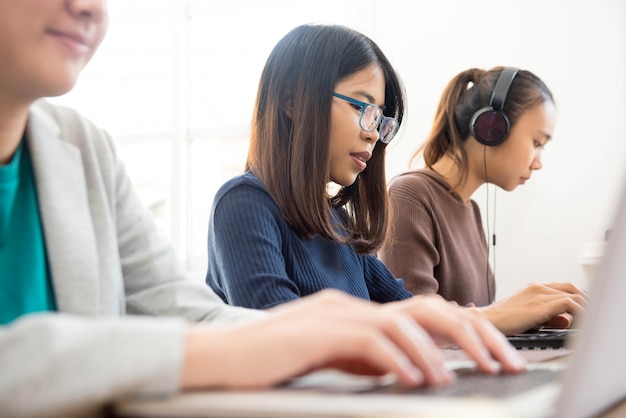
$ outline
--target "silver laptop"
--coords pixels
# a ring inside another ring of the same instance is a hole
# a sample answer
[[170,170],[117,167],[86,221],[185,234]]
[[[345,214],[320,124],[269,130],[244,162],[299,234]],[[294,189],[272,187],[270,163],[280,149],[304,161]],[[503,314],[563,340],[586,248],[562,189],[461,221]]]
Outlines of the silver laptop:
[[[626,314],[626,181],[620,204],[617,210],[612,233],[598,276],[590,290],[590,304],[587,311],[580,319],[580,327],[575,339],[567,342],[570,356],[529,364],[529,371],[520,375],[476,376],[470,369],[473,363],[463,359],[449,360],[449,367],[459,371],[458,386],[467,378],[476,379],[469,387],[476,387],[486,382],[487,389],[455,394],[457,383],[444,390],[404,390],[396,385],[391,378],[361,378],[334,372],[316,372],[269,391],[250,392],[240,391],[215,391],[184,394],[167,400],[130,400],[114,406],[117,416],[238,417],[442,417],[546,417],[569,418],[599,416],[618,403],[621,412],[626,412],[626,366],[622,366],[626,347],[626,333],[621,332]],[[489,380],[497,382],[496,389],[488,389]]]

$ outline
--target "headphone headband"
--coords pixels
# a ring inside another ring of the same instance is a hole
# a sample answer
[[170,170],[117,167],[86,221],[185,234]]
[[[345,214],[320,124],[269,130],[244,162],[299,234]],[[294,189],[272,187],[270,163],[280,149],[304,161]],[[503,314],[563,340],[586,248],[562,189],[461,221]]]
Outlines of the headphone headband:
[[498,78],[493,91],[490,101],[489,105],[495,109],[495,110],[502,111],[507,96],[511,85],[516,75],[517,75],[518,69],[513,67],[505,67],[502,71]]

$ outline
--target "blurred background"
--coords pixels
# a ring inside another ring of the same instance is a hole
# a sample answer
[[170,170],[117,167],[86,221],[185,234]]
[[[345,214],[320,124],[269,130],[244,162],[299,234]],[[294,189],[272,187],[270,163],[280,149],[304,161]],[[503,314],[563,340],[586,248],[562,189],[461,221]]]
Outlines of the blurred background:
[[500,300],[531,282],[570,280],[587,287],[580,257],[588,243],[602,240],[612,221],[626,171],[626,0],[527,0],[523,2],[491,0],[108,0],[111,20],[107,38],[71,93],[50,100],[75,107],[112,134],[141,199],[154,215],[161,233],[170,240],[193,277],[203,281],[206,264],[206,241],[208,218],[213,196],[222,183],[243,170],[247,150],[249,126],[258,79],[267,56],[278,40],[296,25],[312,22],[340,23],[365,33],[378,43],[403,78],[408,94],[408,115],[399,135],[388,148],[387,179],[407,169],[409,158],[428,133],[441,92],[454,74],[471,67],[516,66],[533,71],[547,83],[554,93],[559,115],[554,138],[544,151],[544,167],[530,182],[510,193],[484,186],[473,196],[483,210],[483,223],[497,233],[497,245],[492,253]]

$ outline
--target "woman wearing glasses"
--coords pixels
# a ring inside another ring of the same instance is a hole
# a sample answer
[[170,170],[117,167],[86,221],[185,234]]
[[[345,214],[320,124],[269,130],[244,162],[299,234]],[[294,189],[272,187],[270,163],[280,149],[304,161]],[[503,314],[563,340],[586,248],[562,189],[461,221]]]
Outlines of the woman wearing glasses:
[[[366,306],[376,306],[360,299],[388,302],[378,307],[383,313],[401,313],[426,330],[424,337],[435,345],[453,343],[463,347],[485,372],[496,372],[487,352],[501,362],[502,370],[515,372],[524,369],[523,361],[495,328],[482,316],[444,301],[439,296],[414,298],[372,253],[382,244],[387,221],[387,200],[384,170],[384,147],[396,133],[404,112],[403,89],[395,72],[376,44],[364,35],[342,26],[326,25],[303,25],[292,30],[274,48],[262,73],[253,118],[251,139],[246,172],[224,184],[214,199],[208,234],[209,260],[206,281],[223,300],[231,304],[264,309],[316,293],[302,300],[270,309],[290,315],[289,305],[303,306],[305,299],[316,298],[323,289],[338,289],[344,292],[324,290],[338,297],[347,293]],[[317,351],[315,345],[293,336],[295,331],[308,327],[306,334],[317,340],[311,321],[327,317],[329,323],[351,319],[360,322],[369,317],[346,306],[331,303],[314,311],[303,312],[293,323],[293,330],[286,325],[276,329],[276,338],[287,336],[304,347],[303,352]],[[422,350],[423,341],[407,334],[403,341],[423,354],[418,362],[427,384],[445,384],[453,378],[450,374],[436,367],[443,365],[441,353]],[[361,333],[358,324],[334,327],[340,336],[348,332]],[[294,353],[282,351],[279,363],[285,363]],[[270,335],[256,335],[260,339],[276,346]],[[337,184],[340,189],[332,194],[328,184]],[[335,342],[333,346],[338,350],[346,348]],[[347,364],[356,364],[349,354]],[[341,318],[329,317],[334,311]],[[487,350],[478,350],[482,342]],[[391,331],[384,331],[376,340]]]
[[253,119],[251,138],[245,173],[227,182],[216,194],[211,212],[208,239],[208,269],[206,281],[224,301],[236,305],[264,309],[328,288],[335,288],[364,299],[385,302],[407,299],[412,296],[373,254],[382,244],[388,220],[385,172],[385,147],[394,137],[402,120],[405,107],[404,90],[395,71],[377,45],[361,34],[340,26],[306,25],[295,29],[281,40],[270,55],[261,77]]
[[477,306],[494,325],[506,334],[515,334],[545,323],[560,328],[569,327],[572,313],[579,312],[585,300],[584,292],[571,283],[533,284],[507,299],[495,303],[495,279],[488,262],[489,254],[478,205],[470,198],[482,184],[491,183],[507,191],[512,191],[530,179],[534,171],[541,169],[543,149],[551,138],[555,124],[555,110],[552,94],[546,85],[532,72],[510,67],[497,67],[490,70],[472,69],[461,72],[450,81],[441,98],[430,135],[413,157],[414,161],[423,156],[426,167],[407,172],[393,179],[389,187],[392,212],[390,233],[379,255],[394,274],[404,278],[406,288],[415,294],[436,294],[465,306]]

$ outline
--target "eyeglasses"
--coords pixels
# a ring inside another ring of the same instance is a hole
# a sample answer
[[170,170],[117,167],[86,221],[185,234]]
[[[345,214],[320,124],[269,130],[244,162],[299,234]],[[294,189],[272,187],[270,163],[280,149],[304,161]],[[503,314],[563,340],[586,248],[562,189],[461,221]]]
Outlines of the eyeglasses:
[[379,136],[379,140],[387,145],[391,141],[397,132],[399,127],[398,121],[394,118],[384,116],[382,110],[377,106],[373,104],[360,101],[338,93],[334,92],[333,96],[339,98],[359,107],[361,111],[360,115],[359,124],[362,129],[367,132],[371,132],[378,127]]

